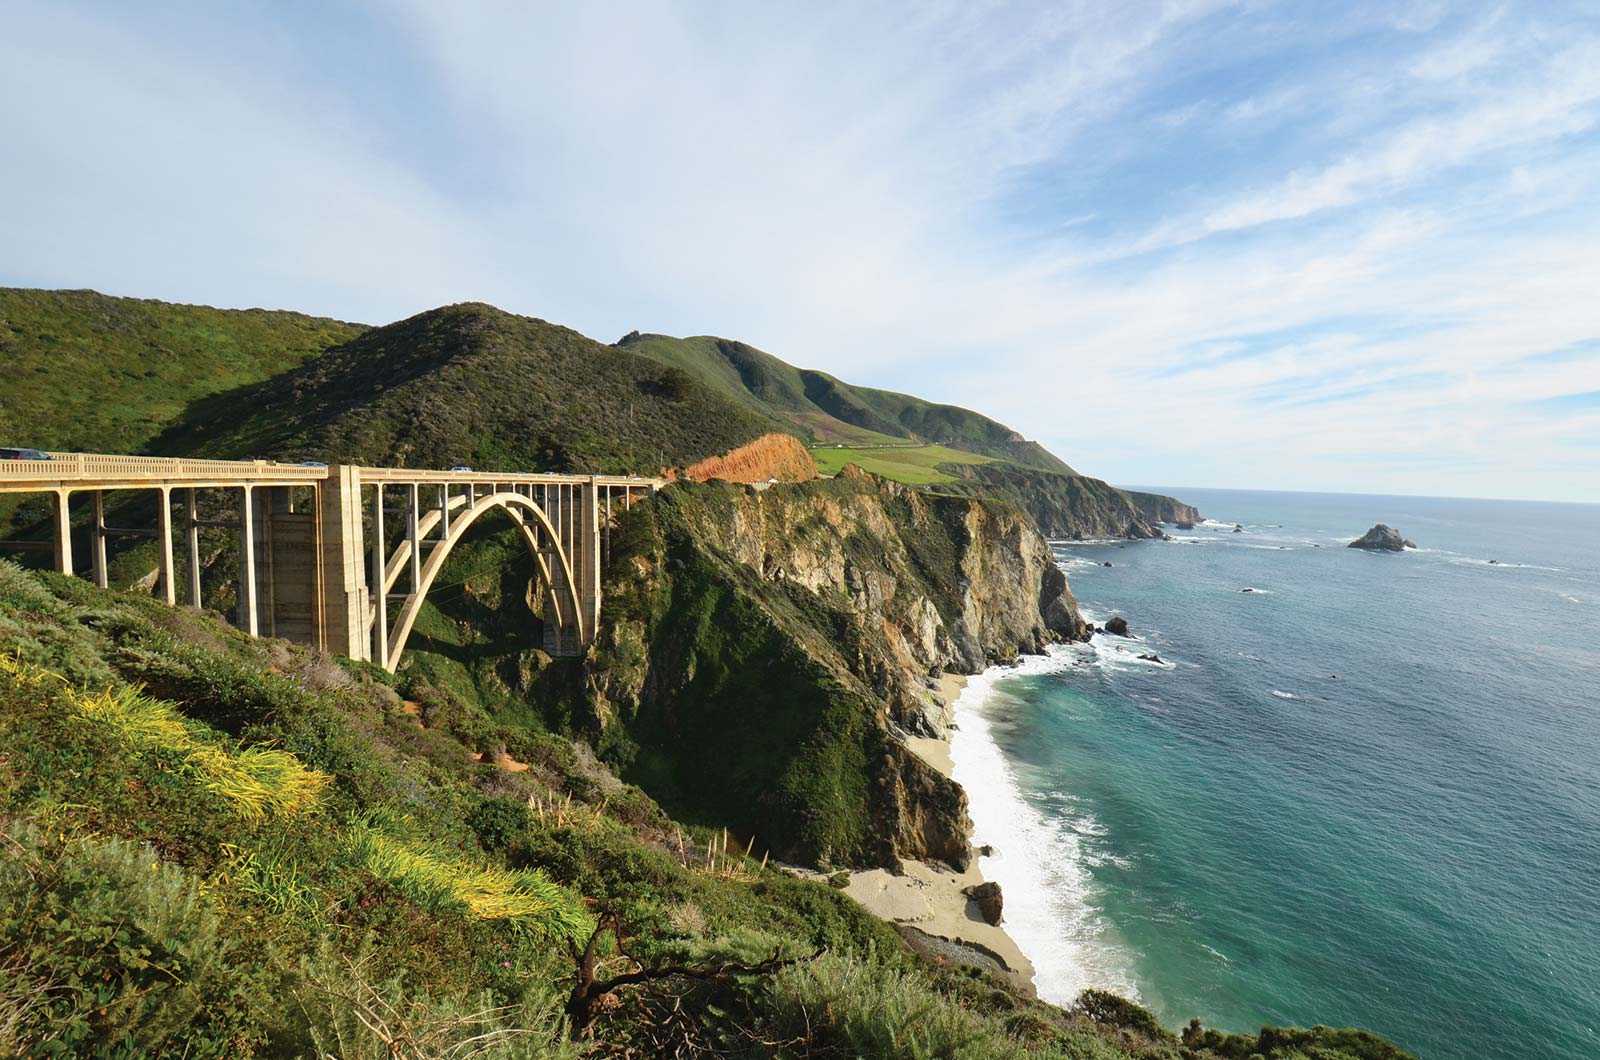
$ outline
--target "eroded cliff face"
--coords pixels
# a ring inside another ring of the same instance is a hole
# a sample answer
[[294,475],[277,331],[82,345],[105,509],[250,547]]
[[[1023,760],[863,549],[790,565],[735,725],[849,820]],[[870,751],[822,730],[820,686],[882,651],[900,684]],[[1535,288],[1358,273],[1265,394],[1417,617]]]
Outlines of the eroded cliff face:
[[649,790],[743,827],[782,857],[814,863],[891,864],[897,856],[966,863],[968,823],[962,791],[904,748],[901,732],[939,732],[944,721],[928,686],[943,671],[970,673],[1059,639],[1082,638],[1086,631],[1064,578],[1027,514],[1005,503],[922,493],[850,469],[833,480],[757,491],[722,484],[674,486],[634,513],[617,535],[606,585],[608,623],[591,658],[592,687],[614,761]]
[[1203,517],[1197,508],[1169,496],[1129,490],[1125,492],[1139,509],[1151,523],[1196,524],[1203,521]]

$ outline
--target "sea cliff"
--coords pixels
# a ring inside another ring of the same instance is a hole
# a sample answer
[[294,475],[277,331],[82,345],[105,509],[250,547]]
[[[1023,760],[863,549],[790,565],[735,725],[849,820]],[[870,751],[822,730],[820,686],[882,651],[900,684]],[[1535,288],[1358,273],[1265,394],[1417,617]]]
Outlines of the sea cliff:
[[895,865],[899,858],[933,859],[964,868],[969,859],[965,794],[906,748],[907,734],[942,735],[947,719],[931,685],[943,672],[969,673],[1087,632],[1064,578],[1027,514],[1002,502],[931,495],[851,470],[835,479],[760,491],[720,484],[675,486],[632,514],[619,532],[605,587],[609,620],[591,660],[590,685],[603,752],[627,775],[673,806],[720,817],[785,859],[819,865]]
[[1104,538],[1148,539],[1161,537],[1161,523],[1199,522],[1202,517],[1196,508],[1170,497],[1121,489],[1085,475],[1052,473],[997,462],[984,464],[942,464],[940,470],[957,477],[956,483],[942,483],[936,488],[951,493],[1005,497],[1025,510],[1048,538],[1078,540]]

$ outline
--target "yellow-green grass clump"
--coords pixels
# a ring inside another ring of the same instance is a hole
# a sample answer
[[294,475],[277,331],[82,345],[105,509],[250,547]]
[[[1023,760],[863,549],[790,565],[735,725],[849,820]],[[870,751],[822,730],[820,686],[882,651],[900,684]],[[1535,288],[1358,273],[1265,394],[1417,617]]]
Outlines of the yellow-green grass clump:
[[461,904],[480,920],[508,920],[557,937],[581,938],[593,932],[593,918],[571,894],[536,871],[491,868],[468,864],[458,855],[430,844],[407,843],[366,825],[355,832],[354,847],[368,870],[426,904]]
[[109,736],[133,756],[160,754],[177,757],[184,769],[206,789],[220,796],[241,816],[254,822],[276,816],[292,816],[313,809],[330,780],[327,774],[304,767],[293,754],[277,748],[249,746],[229,750],[196,736],[189,723],[170,704],[148,697],[136,688],[124,687],[92,692],[75,689],[59,674],[13,657],[0,655],[0,679],[14,688],[25,685],[45,695],[72,720]]

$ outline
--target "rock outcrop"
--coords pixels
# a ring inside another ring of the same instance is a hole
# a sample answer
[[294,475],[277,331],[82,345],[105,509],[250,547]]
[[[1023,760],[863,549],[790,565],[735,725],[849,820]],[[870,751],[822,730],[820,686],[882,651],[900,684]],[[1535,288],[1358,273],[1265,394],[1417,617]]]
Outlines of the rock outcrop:
[[1360,538],[1349,543],[1348,547],[1376,551],[1400,552],[1407,548],[1415,548],[1414,543],[1403,538],[1398,530],[1381,523],[1375,525]]
[[1124,618],[1120,616],[1114,616],[1105,622],[1104,627],[1106,633],[1124,637],[1130,636],[1128,624]]
[[1184,529],[1191,529],[1204,518],[1195,507],[1168,496],[1129,490],[1124,491],[1151,524],[1172,523]]
[[1164,536],[1155,524],[1185,518],[1196,522],[1202,518],[1197,510],[1172,498],[1121,490],[1095,478],[1029,469],[1003,463],[941,465],[941,470],[958,477],[958,482],[937,484],[933,489],[965,495],[992,495],[1011,500],[1027,511],[1047,538],[1066,540],[1105,538],[1153,539]]
[[1003,897],[1000,885],[992,880],[964,888],[962,893],[971,901],[977,905],[979,913],[987,924],[997,926],[1001,923],[1003,914]]
[[607,619],[588,666],[601,747],[615,746],[625,774],[665,801],[706,812],[751,835],[780,858],[814,864],[895,864],[898,858],[935,859],[963,867],[969,858],[965,793],[907,749],[899,733],[943,734],[944,712],[927,690],[927,679],[945,671],[972,673],[1059,640],[1086,638],[1087,628],[1047,544],[1024,513],[1001,503],[926,494],[849,468],[833,479],[757,491],[717,483],[674,486],[634,511],[613,537],[614,556],[605,587]]

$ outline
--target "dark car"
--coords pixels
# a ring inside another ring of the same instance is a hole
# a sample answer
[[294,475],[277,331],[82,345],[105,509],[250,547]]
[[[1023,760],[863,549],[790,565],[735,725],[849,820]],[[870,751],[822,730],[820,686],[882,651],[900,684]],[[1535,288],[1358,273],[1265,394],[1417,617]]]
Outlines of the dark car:
[[16,447],[0,447],[0,460],[32,460],[43,461],[53,459],[49,453],[34,448]]

